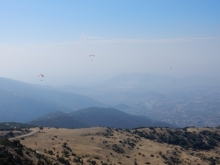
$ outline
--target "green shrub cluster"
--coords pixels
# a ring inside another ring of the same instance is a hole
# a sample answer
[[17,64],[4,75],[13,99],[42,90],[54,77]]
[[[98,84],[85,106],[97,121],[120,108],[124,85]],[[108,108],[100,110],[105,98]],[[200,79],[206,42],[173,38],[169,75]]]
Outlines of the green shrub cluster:
[[[153,131],[134,130],[133,134],[135,134],[141,137],[152,140],[155,140],[162,143],[166,143],[174,145],[178,145],[186,149],[189,148],[191,148],[201,150],[207,150],[214,149],[217,145],[218,147],[218,142],[220,142],[220,135],[216,132],[206,131],[202,131],[198,133],[194,132],[189,132],[185,129],[164,129],[164,132],[162,133],[157,132],[154,128]],[[149,129],[152,130],[152,129],[153,128]]]

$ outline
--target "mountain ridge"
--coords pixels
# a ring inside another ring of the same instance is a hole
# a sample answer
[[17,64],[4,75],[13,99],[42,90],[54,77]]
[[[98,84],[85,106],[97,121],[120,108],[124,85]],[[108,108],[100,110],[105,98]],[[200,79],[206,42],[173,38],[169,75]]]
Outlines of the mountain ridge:
[[0,78],[0,114],[1,112],[0,121],[3,122],[7,121],[21,122],[25,122],[29,121],[33,119],[54,111],[69,112],[75,110],[92,106],[107,106],[105,104],[83,95],[64,92],[56,89],[52,87],[36,85],[22,82],[10,79],[4,78]]
[[[164,127],[170,127],[174,128],[177,126],[163,122],[156,121],[143,116],[139,116],[131,115],[116,109],[112,108],[111,108],[89,107],[91,108],[82,109],[75,111],[67,113],[60,112],[56,112],[49,114],[46,115],[40,118],[33,120],[27,123],[30,124],[40,126],[62,127],[65,125],[64,129],[65,128],[76,128],[95,127],[99,126],[103,127],[124,128],[151,127],[149,126]],[[70,125],[74,122],[72,121],[80,121],[78,122],[82,125]],[[56,121],[60,123],[60,125],[57,123],[53,121]]]

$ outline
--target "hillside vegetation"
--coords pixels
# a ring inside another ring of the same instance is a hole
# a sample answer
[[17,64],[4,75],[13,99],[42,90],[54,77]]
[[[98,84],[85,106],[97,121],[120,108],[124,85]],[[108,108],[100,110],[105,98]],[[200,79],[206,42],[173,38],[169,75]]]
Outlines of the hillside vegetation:
[[159,128],[155,128],[151,127],[147,128],[131,129],[117,129],[101,127],[78,129],[45,128],[38,129],[38,133],[32,136],[23,138],[21,144],[41,154],[43,154],[51,160],[60,164],[68,164],[103,165],[118,164],[131,165],[135,164],[137,165],[150,164],[154,165],[172,164],[170,165],[179,164],[201,165],[220,164],[220,132],[218,129],[204,128],[187,128],[181,129]]
[[9,141],[9,140],[4,138],[0,138],[0,165],[31,165],[35,164],[42,165],[48,164],[46,165],[51,165],[53,164],[51,160],[43,155],[40,154],[33,150],[22,145],[19,140],[17,140]]
[[20,130],[26,128],[30,128],[34,126],[26,124],[22,123],[10,122],[0,122],[0,131],[9,130]]

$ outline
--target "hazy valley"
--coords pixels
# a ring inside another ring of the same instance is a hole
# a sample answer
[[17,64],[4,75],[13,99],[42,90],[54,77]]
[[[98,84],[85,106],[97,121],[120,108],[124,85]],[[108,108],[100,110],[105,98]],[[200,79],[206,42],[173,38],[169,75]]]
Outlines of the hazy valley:
[[3,115],[0,116],[0,121],[4,122],[5,121],[28,122],[47,114],[56,111],[65,112],[65,113],[91,107],[102,107],[104,108],[111,107],[133,115],[145,116],[152,119],[182,127],[188,126],[205,127],[215,127],[219,125],[220,117],[220,89],[218,80],[205,77],[174,78],[169,76],[148,74],[141,74],[136,73],[132,74],[122,74],[95,85],[87,86],[64,86],[56,87],[42,86],[25,83],[9,79],[1,78],[0,81],[1,86],[0,87],[0,111]]
[[207,77],[197,77],[175,78],[169,76],[149,74],[142,74],[134,73],[132,74],[121,74],[95,86],[79,87],[81,86],[64,86],[57,88],[63,91],[77,93],[93,98],[99,101],[110,105],[115,108],[131,114],[139,115],[143,115],[151,118],[157,120],[180,126],[181,127],[189,126],[204,127],[214,127],[220,124],[220,80]]

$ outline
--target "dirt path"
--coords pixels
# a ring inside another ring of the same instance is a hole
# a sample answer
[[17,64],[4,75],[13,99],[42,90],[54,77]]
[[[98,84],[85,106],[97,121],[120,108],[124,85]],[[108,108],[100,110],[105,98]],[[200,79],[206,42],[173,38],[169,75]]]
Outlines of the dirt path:
[[9,138],[9,140],[12,140],[21,138],[33,135],[39,131],[35,129],[31,129],[32,131],[30,133],[18,136],[17,137]]

